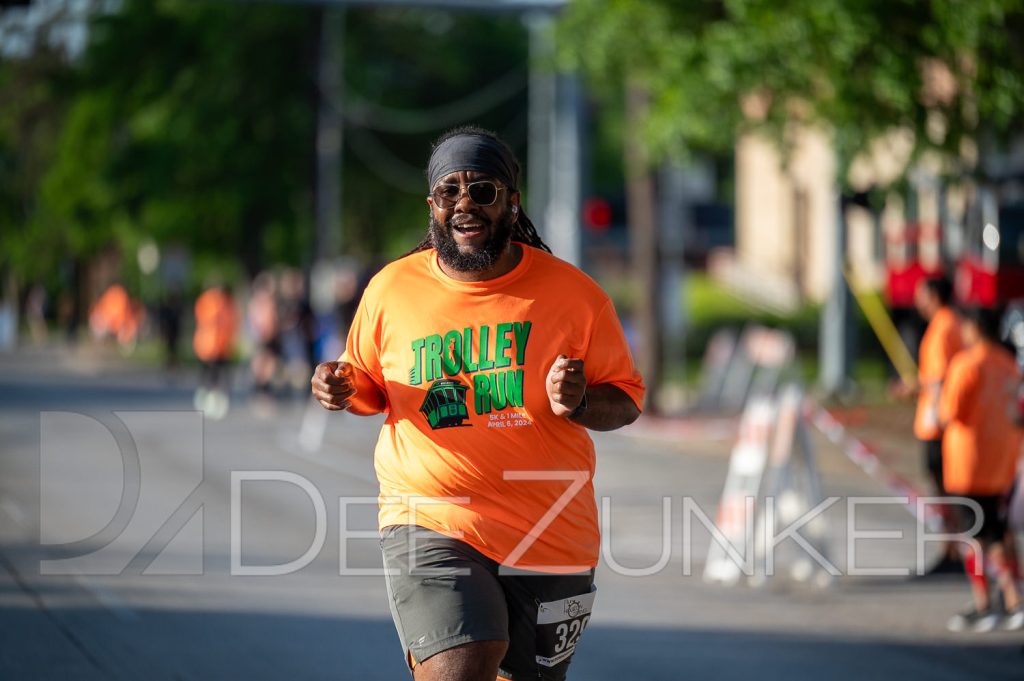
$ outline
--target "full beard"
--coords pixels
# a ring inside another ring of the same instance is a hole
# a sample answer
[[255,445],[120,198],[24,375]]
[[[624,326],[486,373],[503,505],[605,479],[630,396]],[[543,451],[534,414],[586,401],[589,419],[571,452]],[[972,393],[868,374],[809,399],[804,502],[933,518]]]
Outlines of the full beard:
[[431,242],[438,254],[439,259],[447,266],[453,270],[461,272],[481,272],[494,267],[511,242],[514,224],[510,207],[506,207],[492,224],[482,215],[477,216],[490,231],[488,238],[482,246],[468,251],[461,250],[453,235],[454,228],[449,217],[443,226],[431,214],[429,230]]

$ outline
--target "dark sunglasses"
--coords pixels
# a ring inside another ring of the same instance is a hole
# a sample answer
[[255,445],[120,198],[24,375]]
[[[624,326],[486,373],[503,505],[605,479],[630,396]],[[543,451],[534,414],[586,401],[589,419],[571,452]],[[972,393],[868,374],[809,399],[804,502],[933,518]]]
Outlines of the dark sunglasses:
[[[473,202],[482,207],[494,204],[500,191],[506,188],[491,181],[483,180],[469,183],[465,185],[466,191]],[[432,199],[440,208],[449,208],[455,205],[460,199],[462,195],[461,184],[443,183],[435,186],[431,192]]]

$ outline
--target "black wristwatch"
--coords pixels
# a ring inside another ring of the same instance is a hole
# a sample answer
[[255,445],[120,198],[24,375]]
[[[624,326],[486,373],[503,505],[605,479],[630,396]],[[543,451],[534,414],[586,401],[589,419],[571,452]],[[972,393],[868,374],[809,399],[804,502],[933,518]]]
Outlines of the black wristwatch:
[[586,391],[585,391],[580,404],[567,416],[571,420],[575,420],[581,416],[586,412],[588,405],[588,401]]

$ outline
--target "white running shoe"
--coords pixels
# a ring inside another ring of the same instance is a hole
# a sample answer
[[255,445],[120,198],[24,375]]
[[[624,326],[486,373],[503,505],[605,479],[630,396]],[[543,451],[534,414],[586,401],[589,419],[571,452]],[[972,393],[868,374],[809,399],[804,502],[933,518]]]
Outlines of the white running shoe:
[[1024,628],[1024,606],[1020,606],[1015,609],[1006,613],[1001,624],[1001,629],[1008,631],[1018,631]]
[[1000,616],[990,609],[982,611],[975,609],[970,610],[953,616],[947,623],[947,630],[954,632],[974,632],[983,633],[993,631],[1000,623]]

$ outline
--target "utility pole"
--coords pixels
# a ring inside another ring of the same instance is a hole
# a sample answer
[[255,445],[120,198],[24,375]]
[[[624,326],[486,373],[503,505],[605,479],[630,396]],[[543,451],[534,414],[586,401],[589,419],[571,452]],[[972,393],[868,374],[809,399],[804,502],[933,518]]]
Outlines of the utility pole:
[[655,333],[662,338],[662,371],[668,376],[676,372],[685,374],[685,347],[686,307],[683,295],[685,272],[685,249],[686,237],[693,229],[690,218],[694,191],[694,179],[700,175],[696,166],[685,168],[676,162],[668,161],[661,164],[658,173],[658,201],[657,205],[658,241],[657,250],[661,265],[661,282],[650,294],[661,311],[660,319],[662,326]]
[[342,80],[345,15],[345,6],[328,6],[321,9],[319,55],[317,72],[318,104],[316,142],[316,174],[314,266],[334,259],[340,254],[343,241],[341,219],[341,173],[343,130],[342,110],[344,105]]
[[528,186],[529,192],[529,211],[538,224],[538,228],[555,255],[577,266],[582,265],[581,211],[583,190],[584,116],[582,86],[577,75],[554,70],[554,18],[551,11],[535,11],[526,17],[530,42]]
[[[529,213],[540,223],[546,222],[550,199],[552,154],[551,147],[554,135],[552,127],[552,114],[555,104],[555,77],[551,67],[554,51],[554,21],[550,12],[538,11],[525,15],[524,22],[528,30],[529,40],[528,125],[528,166],[527,170],[528,206]],[[539,224],[540,229],[545,229],[547,225]]]
[[[638,280],[640,295],[636,302],[636,328],[638,337],[637,364],[646,384],[649,396],[647,409],[648,413],[658,413],[658,399],[662,378],[662,330],[663,311],[658,292],[662,284],[661,261],[658,251],[658,227],[654,178],[643,142],[636,135],[627,135],[624,148],[627,192],[627,218],[633,271]],[[626,111],[627,129],[636,130],[640,128],[648,107],[648,94],[636,84],[626,84]]]
[[850,377],[852,372],[853,334],[852,297],[845,275],[846,260],[847,226],[844,203],[841,192],[837,190],[835,200],[836,217],[835,236],[832,253],[833,267],[832,290],[822,310],[819,337],[820,380],[823,391],[829,396],[842,396],[850,387]]
[[582,266],[581,211],[582,205],[583,112],[582,99],[582,89],[578,76],[567,73],[557,73],[555,105],[553,113],[551,173],[550,192],[545,222],[548,243],[555,255],[576,266]]

